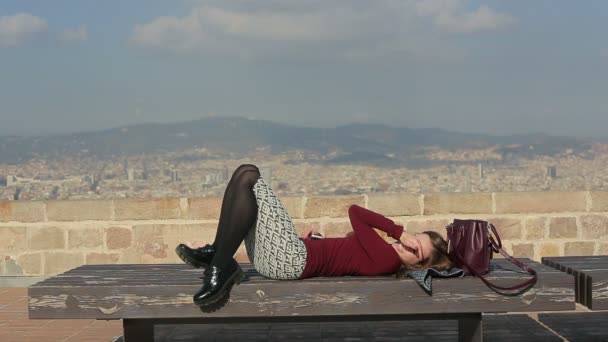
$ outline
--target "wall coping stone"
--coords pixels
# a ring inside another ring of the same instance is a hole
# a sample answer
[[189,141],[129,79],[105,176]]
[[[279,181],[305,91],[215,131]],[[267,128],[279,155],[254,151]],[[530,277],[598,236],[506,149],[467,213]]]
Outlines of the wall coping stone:
[[[377,208],[381,213],[383,208],[388,210],[387,215],[396,216],[427,217],[441,215],[485,215],[536,214],[597,213],[608,212],[608,191],[550,191],[548,192],[494,192],[414,194],[406,193],[367,194],[343,196],[285,196],[285,201],[294,219],[310,219],[322,217],[337,217],[348,216],[344,211],[350,202],[373,209]],[[221,197],[198,197],[176,198],[144,198],[28,201],[0,201],[0,223],[35,223],[39,222],[104,221],[174,220],[178,219],[199,220],[203,219],[215,220],[221,204]],[[194,213],[201,203],[209,203],[215,205],[212,209],[202,215]],[[102,210],[98,212],[92,211],[97,203]],[[62,212],[69,208],[70,213]],[[327,200],[328,206],[322,205]]]

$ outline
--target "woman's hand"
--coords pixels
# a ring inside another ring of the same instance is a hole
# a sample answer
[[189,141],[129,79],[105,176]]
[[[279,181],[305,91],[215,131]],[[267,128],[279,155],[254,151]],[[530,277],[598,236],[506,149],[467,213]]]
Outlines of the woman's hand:
[[407,249],[417,257],[419,261],[425,260],[423,255],[421,243],[419,239],[417,239],[415,235],[412,235],[404,231],[400,237],[400,243]]

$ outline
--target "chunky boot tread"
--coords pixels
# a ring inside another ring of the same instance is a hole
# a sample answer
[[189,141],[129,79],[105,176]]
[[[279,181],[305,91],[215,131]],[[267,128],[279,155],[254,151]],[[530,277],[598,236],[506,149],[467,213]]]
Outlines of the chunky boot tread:
[[223,285],[217,293],[210,297],[203,300],[194,300],[195,304],[201,307],[208,306],[212,305],[220,301],[225,297],[230,294],[232,287],[241,283],[243,275],[244,275],[242,270],[238,265],[237,268],[229,278],[225,281]]

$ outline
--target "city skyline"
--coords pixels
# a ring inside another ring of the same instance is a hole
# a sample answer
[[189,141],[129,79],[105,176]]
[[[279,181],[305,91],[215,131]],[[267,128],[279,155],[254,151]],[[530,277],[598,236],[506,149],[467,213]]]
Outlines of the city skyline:
[[260,1],[148,1],[88,3],[66,0],[52,2],[30,0],[0,4],[0,115],[3,120],[0,135],[21,134],[50,134],[80,131],[91,131],[139,123],[187,121],[209,116],[243,116],[297,125],[329,127],[354,122],[375,122],[411,128],[438,127],[452,131],[503,135],[534,132],[581,137],[606,137],[603,127],[608,123],[606,90],[608,48],[601,37],[608,27],[608,3],[590,0],[583,5],[565,1],[520,2],[447,0],[377,1]]

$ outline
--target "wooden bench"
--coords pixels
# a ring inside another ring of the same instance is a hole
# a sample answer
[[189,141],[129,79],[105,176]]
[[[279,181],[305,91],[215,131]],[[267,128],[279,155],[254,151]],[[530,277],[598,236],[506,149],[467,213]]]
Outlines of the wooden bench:
[[542,258],[542,263],[573,275],[575,283],[575,287],[576,301],[594,310],[608,310],[608,256],[569,256],[567,257],[546,257]]
[[[248,264],[242,266],[249,279],[233,289],[229,302],[220,310],[210,313],[204,313],[192,303],[192,294],[201,287],[200,271],[183,264],[93,265],[82,266],[28,287],[29,303],[29,318],[34,319],[100,319],[104,320],[123,319],[125,342],[154,340],[154,325],[173,324],[284,322],[328,322],[423,319],[428,320],[458,320],[459,339],[463,341],[482,341],[482,313],[550,311],[571,310],[575,308],[573,281],[570,275],[532,261],[523,259],[538,272],[539,279],[534,288],[519,296],[504,296],[490,290],[478,279],[470,277],[433,280],[433,296],[428,296],[413,279],[397,279],[393,276],[365,277],[315,278],[297,281],[276,281],[261,277]],[[487,277],[498,285],[511,286],[529,277],[508,262],[501,259],[494,261],[495,268]]]

